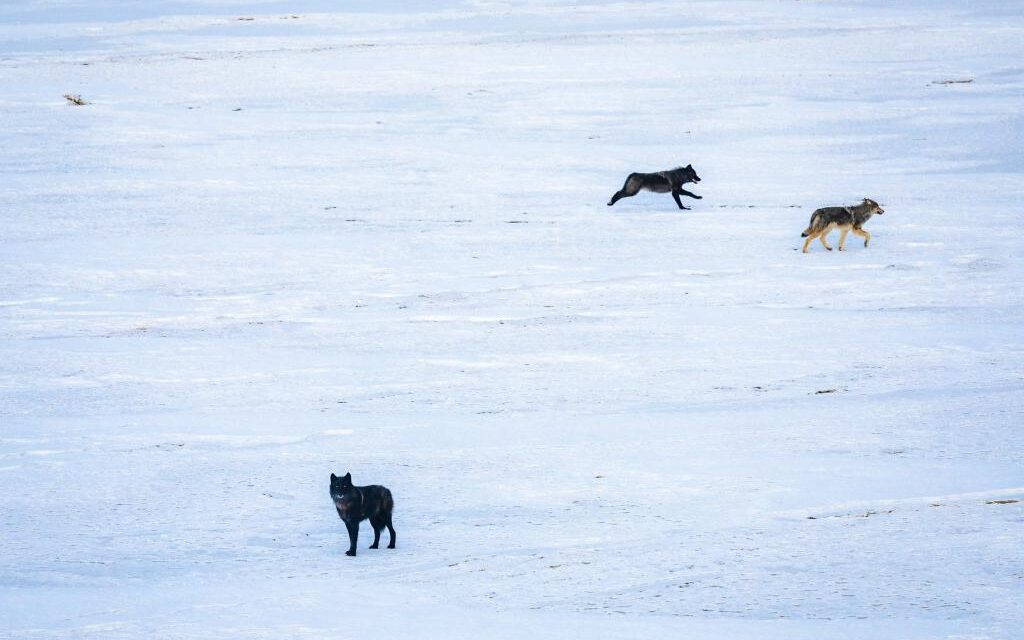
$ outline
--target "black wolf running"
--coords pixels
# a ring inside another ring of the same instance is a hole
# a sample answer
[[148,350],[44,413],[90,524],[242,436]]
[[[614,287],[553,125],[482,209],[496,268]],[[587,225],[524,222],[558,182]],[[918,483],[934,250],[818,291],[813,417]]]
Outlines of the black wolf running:
[[612,206],[621,198],[633,196],[643,190],[659,193],[670,193],[680,209],[690,209],[683,205],[680,199],[680,195],[685,195],[697,199],[703,198],[683,189],[682,185],[689,183],[699,183],[700,179],[691,165],[670,170],[653,173],[631,173],[627,178],[622,188],[611,197],[608,206]]
[[350,547],[346,555],[355,557],[359,526],[362,520],[369,519],[374,531],[374,540],[369,549],[377,549],[381,532],[386,526],[390,535],[389,549],[395,548],[395,531],[392,525],[393,499],[390,490],[381,485],[353,486],[350,472],[339,478],[331,473],[330,494],[339,516],[346,526],[350,540]]
[[817,209],[811,216],[808,228],[800,236],[807,238],[803,245],[802,252],[807,253],[809,244],[816,237],[829,252],[833,249],[826,241],[827,234],[834,228],[840,228],[839,250],[844,251],[845,238],[849,232],[864,238],[864,247],[868,246],[871,236],[862,226],[875,214],[883,214],[884,210],[873,200],[864,198],[861,204],[848,207],[828,207]]

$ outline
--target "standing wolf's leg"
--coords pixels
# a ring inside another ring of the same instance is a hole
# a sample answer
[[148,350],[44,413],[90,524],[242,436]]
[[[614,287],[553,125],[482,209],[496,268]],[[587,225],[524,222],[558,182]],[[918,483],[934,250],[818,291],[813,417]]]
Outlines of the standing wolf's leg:
[[850,230],[849,228],[844,228],[840,230],[840,235],[839,239],[838,246],[839,251],[845,251],[844,245],[847,235]]
[[380,534],[384,527],[384,518],[379,515],[369,519],[374,532],[374,542],[368,547],[371,549],[377,549],[379,544]]
[[807,236],[802,249],[802,253],[807,253],[809,245],[813,239],[818,236],[812,234]]
[[864,246],[867,247],[871,238],[871,236],[866,230],[853,228],[852,231],[854,234],[864,238]]
[[688,210],[689,208],[684,206],[681,201],[679,195],[680,192],[673,190],[671,194],[673,198],[677,204],[680,209],[684,210]]
[[356,548],[358,535],[359,523],[347,521],[345,523],[349,534],[350,542],[350,547],[348,551],[346,551],[346,555],[351,556],[356,556]]
[[611,206],[621,198],[634,196],[640,191],[641,181],[635,173],[628,176],[622,188],[612,196],[610,200],[607,204]]
[[389,531],[390,539],[389,544],[387,548],[394,549],[396,540],[396,534],[392,524],[392,517],[390,513],[388,513],[386,521],[386,525]]
[[697,195],[688,191],[684,189],[679,189],[678,191],[681,195],[685,195],[695,199],[702,199],[702,196]]

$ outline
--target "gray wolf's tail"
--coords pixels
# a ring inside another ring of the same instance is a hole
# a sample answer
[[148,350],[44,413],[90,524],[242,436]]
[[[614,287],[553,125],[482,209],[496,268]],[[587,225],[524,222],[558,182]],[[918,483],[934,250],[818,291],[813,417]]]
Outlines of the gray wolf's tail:
[[821,225],[821,218],[820,214],[816,210],[812,215],[807,228],[802,232],[801,237],[807,237],[814,231],[818,230]]

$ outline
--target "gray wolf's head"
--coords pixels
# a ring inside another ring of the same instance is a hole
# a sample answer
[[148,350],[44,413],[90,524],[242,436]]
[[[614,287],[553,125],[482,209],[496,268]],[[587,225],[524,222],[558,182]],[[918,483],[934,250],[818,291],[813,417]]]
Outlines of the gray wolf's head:
[[688,165],[682,169],[684,171],[688,181],[695,183],[699,183],[701,180],[694,169],[693,170],[692,165]]
[[870,209],[869,213],[876,214],[884,214],[884,211],[878,203],[868,198],[863,198],[863,205],[869,207]]

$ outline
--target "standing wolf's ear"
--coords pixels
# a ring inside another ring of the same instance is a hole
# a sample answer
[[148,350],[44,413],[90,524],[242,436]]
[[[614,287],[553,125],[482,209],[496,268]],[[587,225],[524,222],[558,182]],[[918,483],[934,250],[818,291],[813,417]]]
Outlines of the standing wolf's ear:
[[692,164],[688,164],[686,168],[688,169],[692,169]]
[[351,483],[351,475],[349,471],[342,479],[347,482]]
[[332,482],[337,480],[337,479],[336,475],[332,472],[331,474],[331,478]]

